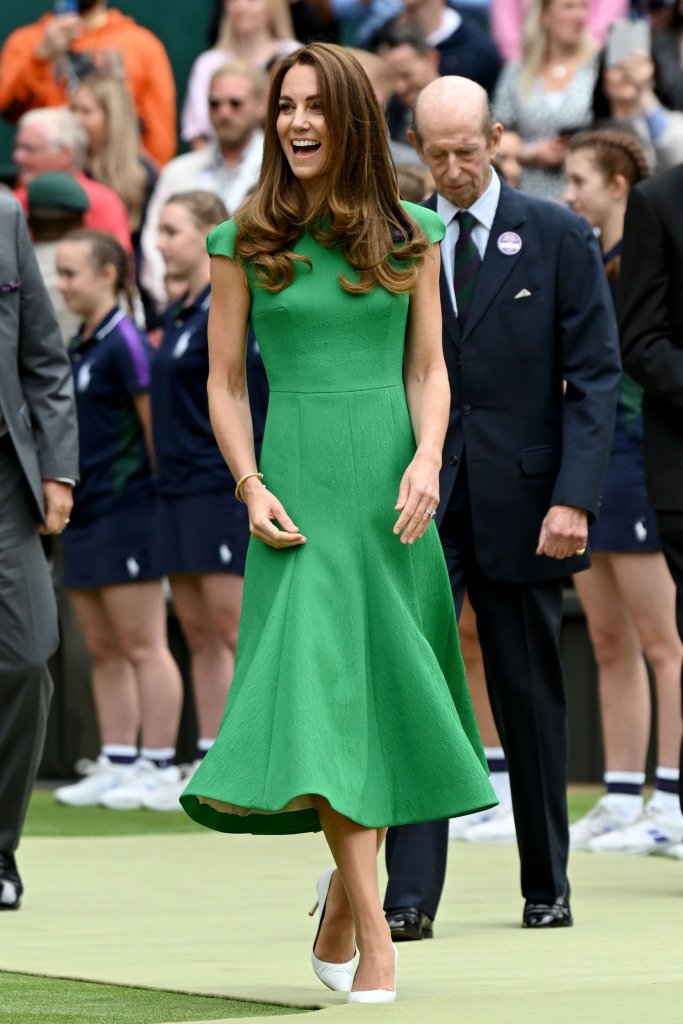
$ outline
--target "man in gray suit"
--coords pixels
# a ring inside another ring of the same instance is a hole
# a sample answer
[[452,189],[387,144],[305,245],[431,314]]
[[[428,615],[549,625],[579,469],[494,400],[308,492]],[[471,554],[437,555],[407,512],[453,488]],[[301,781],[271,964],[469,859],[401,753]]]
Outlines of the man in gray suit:
[[71,371],[52,306],[42,281],[21,208],[14,199],[0,195],[0,910],[19,908],[23,888],[14,857],[43,746],[52,687],[46,661],[58,646],[57,614],[52,581],[39,534],[60,534],[69,520],[73,486],[78,476],[78,440]]

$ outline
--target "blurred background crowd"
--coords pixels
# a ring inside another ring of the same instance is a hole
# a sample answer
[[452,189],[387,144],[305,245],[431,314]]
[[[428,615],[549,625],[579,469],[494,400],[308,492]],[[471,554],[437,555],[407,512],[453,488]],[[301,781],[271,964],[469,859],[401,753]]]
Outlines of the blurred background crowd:
[[[122,11],[101,0],[56,0],[55,4],[34,3],[36,20],[22,25],[19,11],[0,14],[1,186],[15,193],[26,212],[40,266],[56,310],[74,371],[81,436],[81,473],[71,522],[55,555],[59,581],[68,592],[88,651],[101,750],[97,759],[80,765],[84,776],[55,790],[64,804],[177,811],[179,794],[216,735],[232,675],[249,523],[211,433],[206,397],[209,264],[204,245],[209,231],[238,208],[257,181],[262,160],[262,126],[270,70],[277,60],[313,38],[352,46],[383,104],[403,198],[420,203],[435,187],[408,140],[413,108],[420,90],[440,75],[464,75],[484,86],[505,129],[496,170],[511,186],[570,206],[589,221],[600,238],[607,278],[615,288],[628,189],[648,175],[683,162],[683,0],[263,0],[203,0],[160,17],[155,4],[121,3]],[[661,553],[642,475],[642,392],[624,375],[603,517],[591,537],[595,566],[576,580],[598,668],[607,790],[590,813],[571,828],[574,848],[656,852],[618,839],[653,819],[673,823],[665,849],[683,857],[683,822],[678,805],[681,647],[675,627],[674,588]],[[489,710],[473,612],[466,607],[460,627],[468,674],[500,807],[452,823],[451,838],[512,843],[515,835],[504,754]],[[169,651],[166,610],[170,599],[188,654],[198,740],[187,765],[175,755],[184,692],[176,660]],[[248,348],[250,394],[257,446],[263,431],[269,393],[254,336]],[[655,723],[655,791],[646,805],[642,798],[652,718]],[[651,709],[648,665],[657,697]]]

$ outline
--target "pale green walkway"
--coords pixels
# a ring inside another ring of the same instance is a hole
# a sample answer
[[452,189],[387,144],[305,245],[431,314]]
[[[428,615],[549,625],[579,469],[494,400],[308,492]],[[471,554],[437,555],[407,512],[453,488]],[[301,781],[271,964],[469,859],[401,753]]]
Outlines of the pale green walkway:
[[575,854],[571,867],[576,928],[532,934],[519,928],[520,906],[515,850],[452,843],[449,875],[435,941],[400,945],[399,1002],[389,1007],[347,1007],[343,996],[322,989],[309,968],[309,946],[315,927],[307,915],[317,874],[329,864],[321,837],[310,835],[281,838],[227,837],[197,830],[197,835],[24,839],[19,859],[28,892],[19,914],[0,914],[0,967],[4,969],[326,1008],[324,1013],[298,1018],[332,1024],[338,1021],[437,1024],[646,1024],[683,1022],[683,862],[659,858],[621,858]]

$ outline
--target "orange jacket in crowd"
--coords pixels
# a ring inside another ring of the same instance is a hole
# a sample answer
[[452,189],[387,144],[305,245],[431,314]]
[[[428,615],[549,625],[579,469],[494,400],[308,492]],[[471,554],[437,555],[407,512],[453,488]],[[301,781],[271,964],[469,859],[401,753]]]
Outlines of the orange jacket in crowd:
[[[70,46],[73,51],[110,51],[121,55],[129,87],[142,124],[142,145],[147,152],[162,165],[175,155],[177,143],[175,82],[169,60],[163,45],[155,35],[116,9],[110,9],[96,27],[86,26],[83,32]],[[45,25],[54,15],[47,14],[34,23],[18,29],[8,37],[0,56],[0,112],[9,120],[15,123],[22,114],[34,108],[60,106],[66,102],[66,85],[56,79],[53,63],[37,58],[34,52],[42,38]]]

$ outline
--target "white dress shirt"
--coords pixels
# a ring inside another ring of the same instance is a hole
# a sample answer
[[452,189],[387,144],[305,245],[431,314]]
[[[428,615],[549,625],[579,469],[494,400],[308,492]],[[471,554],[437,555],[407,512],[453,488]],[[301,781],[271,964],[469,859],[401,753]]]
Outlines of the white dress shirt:
[[[483,260],[498,205],[501,188],[500,180],[495,170],[491,167],[491,177],[487,190],[467,209],[478,221],[472,231],[472,238]],[[446,225],[446,234],[441,243],[441,258],[454,311],[457,316],[457,307],[454,289],[454,267],[455,249],[460,229],[456,216],[460,209],[439,193],[437,199],[437,211]]]
[[156,247],[158,235],[157,226],[160,213],[168,198],[173,194],[198,189],[214,192],[222,199],[231,215],[255,186],[259,177],[262,160],[264,134],[260,128],[252,133],[237,163],[231,167],[226,166],[217,143],[213,141],[200,149],[182,155],[173,159],[162,169],[148,205],[141,237],[142,259],[141,283],[161,306],[168,304],[164,286],[165,264]]

